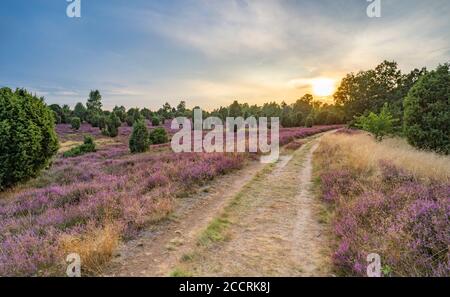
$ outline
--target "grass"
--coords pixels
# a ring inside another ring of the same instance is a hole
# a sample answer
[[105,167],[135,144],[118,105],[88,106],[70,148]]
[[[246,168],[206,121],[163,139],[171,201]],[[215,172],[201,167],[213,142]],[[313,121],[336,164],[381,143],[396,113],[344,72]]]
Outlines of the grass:
[[365,257],[370,253],[377,253],[381,256],[384,274],[391,276],[448,276],[450,229],[448,213],[448,195],[450,188],[450,157],[414,149],[401,139],[392,138],[382,142],[377,142],[364,133],[349,135],[339,133],[323,137],[319,148],[314,155],[314,171],[317,178],[315,186],[325,202],[319,219],[324,222],[331,222],[336,240],[333,246],[333,260],[339,275],[364,276],[367,263]]
[[176,268],[168,275],[171,277],[191,277],[193,276],[192,273],[189,272],[181,269],[180,268]]
[[376,169],[377,165],[380,160],[387,160],[391,161],[396,165],[407,170],[415,175],[418,179],[435,180],[443,182],[450,182],[450,157],[416,149],[409,145],[404,139],[398,138],[393,138],[387,139],[382,142],[376,142],[371,136],[362,133],[355,136],[339,134],[331,134],[326,136],[322,139],[322,143],[328,143],[338,147],[340,152],[339,157],[341,163],[347,163],[356,168],[364,170]]

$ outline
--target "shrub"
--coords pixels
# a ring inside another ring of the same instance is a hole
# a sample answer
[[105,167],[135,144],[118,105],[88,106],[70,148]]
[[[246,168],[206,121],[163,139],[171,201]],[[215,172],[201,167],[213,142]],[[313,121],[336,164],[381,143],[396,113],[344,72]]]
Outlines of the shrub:
[[154,115],[154,117],[153,115],[151,119],[152,125],[153,126],[159,126],[160,124],[160,118],[158,116]]
[[91,152],[95,152],[96,150],[96,146],[94,140],[91,136],[85,136],[84,138],[84,142],[83,144],[73,148],[63,154],[63,156],[67,158],[70,157],[74,157],[82,155]]
[[93,127],[99,127],[100,117],[100,115],[98,114],[94,114],[89,118],[89,122],[92,126]]
[[164,128],[156,128],[150,132],[149,137],[150,144],[163,144],[168,142],[169,141],[167,133]]
[[144,119],[140,112],[138,108],[132,108],[128,110],[126,120],[128,126],[133,126],[133,124],[137,121],[143,120]]
[[392,116],[388,110],[388,106],[386,103],[378,115],[372,112],[366,116],[361,116],[356,118],[356,126],[360,128],[373,134],[378,141],[382,141],[385,136],[392,133],[394,124],[397,121]]
[[106,128],[107,122],[107,117],[103,115],[99,115],[98,120],[98,126],[101,130]]
[[148,130],[143,120],[139,120],[134,123],[133,128],[132,134],[131,134],[129,142],[129,147],[131,152],[134,153],[144,152],[148,150],[149,146],[149,135]]
[[447,154],[450,154],[450,133],[449,129],[450,117],[450,64],[440,66],[435,70],[425,75],[412,87],[404,101],[404,133],[410,144],[422,149],[429,149]]
[[111,113],[108,119],[107,124],[107,135],[111,137],[116,137],[118,134],[118,129],[121,125],[121,122],[119,118],[115,113]]
[[57,136],[55,132],[55,118],[52,110],[47,107],[42,98],[38,98],[32,95],[23,89],[18,89],[14,92],[8,88],[0,88],[0,146],[1,150],[0,161],[0,190],[35,176],[44,168],[48,165],[51,158],[57,151],[58,147],[58,143]]
[[81,123],[81,121],[79,117],[73,117],[71,120],[71,125],[72,129],[77,130],[79,130]]

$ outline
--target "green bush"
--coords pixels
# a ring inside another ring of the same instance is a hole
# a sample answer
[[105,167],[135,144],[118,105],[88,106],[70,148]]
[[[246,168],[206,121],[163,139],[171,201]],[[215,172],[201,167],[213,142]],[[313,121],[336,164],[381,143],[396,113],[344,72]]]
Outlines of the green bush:
[[84,142],[83,144],[73,148],[63,154],[65,158],[78,156],[91,152],[95,152],[96,150],[96,146],[94,140],[91,136],[85,136],[84,138]]
[[8,88],[0,88],[0,190],[35,176],[44,168],[48,165],[51,158],[58,150],[58,143],[57,136],[55,132],[55,120],[53,111],[44,103],[43,98],[38,98],[32,95],[25,90],[21,89],[14,91]]
[[356,117],[356,127],[360,128],[373,134],[378,141],[382,141],[385,136],[391,134],[393,131],[394,124],[397,120],[393,118],[391,114],[388,109],[388,105],[386,103],[378,115],[372,112],[369,113],[369,115],[365,116]]
[[117,137],[118,135],[118,129],[121,125],[121,123],[120,119],[115,113],[111,113],[108,118],[106,126],[106,134],[111,137]]
[[432,71],[422,77],[410,90],[404,101],[404,133],[407,138],[409,143],[419,148],[432,150],[446,154],[450,154],[450,132],[449,128],[450,118],[450,64],[441,65],[434,71]]
[[107,117],[102,114],[100,114],[98,118],[98,127],[102,130],[106,128],[107,122]]
[[81,121],[79,117],[73,117],[71,120],[71,125],[72,129],[76,130],[80,130],[79,129],[81,125]]
[[133,126],[136,121],[139,121],[144,119],[144,118],[141,114],[138,108],[130,108],[127,112],[126,123],[127,121],[128,126]]
[[152,116],[151,120],[152,126],[159,126],[160,124],[160,118],[158,116],[154,115],[155,116]]
[[155,129],[154,129],[150,132],[149,137],[150,144],[163,144],[168,142],[169,141],[167,133],[165,129],[163,128],[157,128]]
[[144,121],[140,120],[135,122],[133,126],[133,130],[129,140],[129,147],[131,152],[134,153],[138,153],[147,151],[149,147],[149,133]]

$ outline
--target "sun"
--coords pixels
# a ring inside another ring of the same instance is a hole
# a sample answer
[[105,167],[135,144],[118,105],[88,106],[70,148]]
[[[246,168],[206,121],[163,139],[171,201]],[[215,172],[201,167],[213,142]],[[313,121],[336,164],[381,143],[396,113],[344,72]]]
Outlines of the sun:
[[327,78],[320,78],[312,80],[312,83],[311,83],[314,95],[322,97],[331,96],[335,90],[335,80]]

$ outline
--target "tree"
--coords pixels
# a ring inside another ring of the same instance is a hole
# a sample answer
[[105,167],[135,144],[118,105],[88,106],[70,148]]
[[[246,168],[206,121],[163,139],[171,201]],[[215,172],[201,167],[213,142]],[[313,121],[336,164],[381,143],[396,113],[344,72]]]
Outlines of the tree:
[[71,121],[71,125],[72,129],[76,130],[80,130],[79,129],[81,125],[81,121],[79,117],[72,117]]
[[372,112],[369,113],[369,115],[365,116],[356,117],[356,126],[360,128],[373,134],[377,141],[382,141],[385,136],[392,133],[394,124],[397,121],[393,117],[389,111],[389,108],[387,104],[385,104],[380,113],[376,114]]
[[146,120],[151,120],[152,114],[151,110],[150,110],[147,108],[143,108],[140,112],[143,118],[148,119]]
[[66,104],[62,106],[61,122],[65,124],[71,124],[72,112],[69,105]]
[[312,113],[310,113],[307,117],[305,121],[305,126],[309,128],[312,127],[313,127],[314,123],[314,114]]
[[55,119],[56,124],[58,124],[62,123],[62,108],[57,104],[48,105],[50,106],[48,107],[53,111]]
[[106,126],[107,126],[106,129],[108,136],[113,137],[117,137],[118,135],[118,129],[121,125],[121,122],[118,116],[117,116],[114,112],[109,115]]
[[159,126],[160,124],[160,119],[156,114],[152,116],[151,120],[152,126]]
[[163,144],[168,142],[169,141],[167,133],[165,129],[163,128],[157,128],[155,129],[154,129],[150,132],[149,137],[150,144],[156,145],[157,144]]
[[9,187],[35,176],[44,168],[48,165],[53,155],[57,152],[58,146],[57,136],[55,130],[55,121],[53,111],[44,103],[44,99],[32,95],[23,89],[17,89],[15,92],[8,88],[0,88],[0,146],[1,150],[0,161],[0,190]]
[[186,113],[186,102],[184,101],[179,101],[181,102],[177,105],[176,112],[176,116],[184,116]]
[[133,124],[137,121],[142,120],[144,119],[139,110],[139,108],[130,108],[127,112],[126,123],[127,121],[128,126],[133,126]]
[[135,122],[133,126],[133,130],[129,140],[129,147],[131,152],[134,153],[138,153],[147,151],[149,147],[149,135],[148,130],[143,120],[139,120]]
[[[403,112],[403,99],[411,87],[426,71],[426,69],[419,70],[415,69],[410,73],[405,75],[401,73],[396,62],[385,61],[373,69],[365,71],[361,71],[356,74],[352,73],[346,75],[343,79],[334,96],[336,104],[342,106],[345,113],[345,121],[353,121],[355,116],[366,115],[370,112],[379,113],[385,103],[388,103],[392,111],[400,119]],[[401,124],[400,120],[397,124]]]
[[126,120],[127,115],[125,107],[123,106],[117,107],[119,106],[115,106],[113,109],[113,113],[115,113],[120,120],[121,122],[125,122]]
[[91,123],[92,118],[96,115],[99,115],[102,111],[102,105],[101,101],[102,97],[99,91],[97,90],[92,90],[89,95],[86,105],[88,117],[88,119]]
[[450,131],[449,127],[450,119],[450,71],[449,73],[450,64],[439,65],[436,70],[429,73],[421,77],[417,83],[412,87],[404,101],[404,133],[407,138],[409,143],[421,149],[429,149],[446,154],[450,154]]
[[74,109],[74,113],[73,111],[74,116],[79,118],[82,121],[86,121],[87,111],[86,107],[80,102],[79,102],[75,105]]

